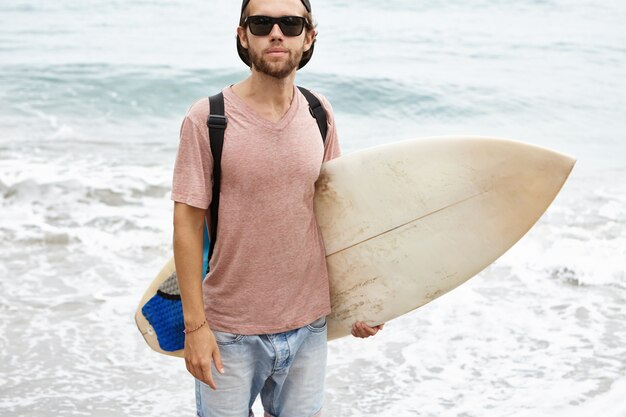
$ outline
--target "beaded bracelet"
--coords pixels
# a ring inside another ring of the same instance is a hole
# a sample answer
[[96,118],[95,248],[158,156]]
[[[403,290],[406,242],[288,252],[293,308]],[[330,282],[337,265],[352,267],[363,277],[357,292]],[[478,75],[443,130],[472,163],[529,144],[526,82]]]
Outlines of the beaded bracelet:
[[191,330],[188,330],[186,327],[183,331],[184,334],[188,334],[193,332],[199,329],[205,325],[206,323],[206,318],[200,325],[195,328]]

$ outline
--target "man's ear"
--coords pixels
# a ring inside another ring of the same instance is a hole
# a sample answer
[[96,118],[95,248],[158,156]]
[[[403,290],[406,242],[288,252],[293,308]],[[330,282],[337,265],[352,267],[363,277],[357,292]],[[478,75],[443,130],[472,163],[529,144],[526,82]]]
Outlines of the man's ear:
[[304,52],[305,52],[309,51],[311,47],[317,36],[317,31],[314,29],[311,30],[306,32],[304,44]]
[[237,28],[237,35],[242,46],[246,49],[248,49],[248,46],[246,29],[240,26],[238,27]]

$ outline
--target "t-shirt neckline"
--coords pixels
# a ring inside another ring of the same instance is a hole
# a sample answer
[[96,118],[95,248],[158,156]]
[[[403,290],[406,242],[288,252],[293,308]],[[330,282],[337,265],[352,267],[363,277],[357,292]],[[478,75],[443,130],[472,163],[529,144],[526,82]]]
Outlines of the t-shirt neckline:
[[271,130],[282,130],[289,124],[294,117],[300,104],[298,91],[295,85],[293,87],[293,97],[290,105],[287,111],[280,120],[274,122],[262,116],[233,91],[231,86],[226,87],[223,91],[226,99],[230,101],[238,107],[257,124]]

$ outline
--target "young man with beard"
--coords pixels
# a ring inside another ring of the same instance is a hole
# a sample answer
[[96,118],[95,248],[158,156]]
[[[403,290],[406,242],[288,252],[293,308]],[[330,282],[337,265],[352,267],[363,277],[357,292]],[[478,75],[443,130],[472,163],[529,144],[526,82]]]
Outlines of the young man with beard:
[[[331,107],[323,96],[316,94],[327,112],[328,130],[325,142],[321,140],[319,127],[309,111],[307,100],[294,84],[296,71],[307,63],[313,52],[316,33],[309,0],[244,0],[237,35],[237,46],[240,57],[251,69],[250,77],[223,90],[225,114],[228,119],[221,161],[221,185],[217,241],[206,279],[201,284],[203,225],[212,196],[213,163],[206,122],[210,111],[208,99],[201,99],[192,105],[182,124],[180,143],[174,174],[172,197],[174,201],[174,253],[185,319],[185,360],[187,369],[196,379],[196,399],[198,415],[204,417],[248,416],[259,393],[267,416],[284,417],[316,416],[321,414],[326,358],[326,315],[330,313],[329,286],[322,239],[313,211],[314,185],[323,162],[339,156],[340,151]],[[368,337],[378,332],[383,326],[373,328],[359,322],[353,326],[353,336]]]

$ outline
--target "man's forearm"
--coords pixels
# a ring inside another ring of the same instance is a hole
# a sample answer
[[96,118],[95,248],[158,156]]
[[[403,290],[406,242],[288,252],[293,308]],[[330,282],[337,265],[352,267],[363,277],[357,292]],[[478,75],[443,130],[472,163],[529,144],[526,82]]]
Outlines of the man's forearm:
[[194,225],[175,226],[173,242],[174,250],[174,257],[181,296],[186,328],[193,327],[202,323],[205,319],[202,292],[202,278],[204,271],[202,271],[203,259],[203,225],[198,226]]

